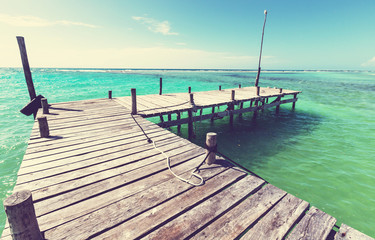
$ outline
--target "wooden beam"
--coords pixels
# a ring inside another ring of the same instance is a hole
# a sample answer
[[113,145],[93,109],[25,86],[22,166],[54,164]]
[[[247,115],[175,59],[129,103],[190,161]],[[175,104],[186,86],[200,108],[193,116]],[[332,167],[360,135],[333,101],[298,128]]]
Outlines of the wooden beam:
[[32,99],[36,98],[36,94],[32,78],[32,76],[29,65],[25,43],[24,38],[21,36],[17,36],[17,39],[19,47],[22,63],[25,77],[27,85],[30,98],[30,100],[34,100]]

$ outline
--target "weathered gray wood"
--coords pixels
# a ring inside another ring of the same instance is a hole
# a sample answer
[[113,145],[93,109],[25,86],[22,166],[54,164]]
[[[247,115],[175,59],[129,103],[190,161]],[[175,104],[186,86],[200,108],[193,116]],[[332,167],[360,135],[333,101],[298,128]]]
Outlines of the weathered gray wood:
[[298,224],[288,236],[287,239],[290,240],[302,240],[306,239],[317,240],[325,240],[331,231],[336,222],[336,219],[320,210],[315,207],[311,207],[309,211],[302,219]]
[[108,93],[108,98],[111,99],[112,99],[112,90],[109,90]]
[[309,206],[309,203],[295,197],[295,196],[288,194],[269,212],[253,227],[240,239],[257,239],[261,240],[266,239],[282,239],[293,226],[297,220],[301,218],[306,210]]
[[232,90],[231,93],[231,100],[234,101],[235,99],[235,90]]
[[145,237],[145,239],[152,239],[156,238],[165,239],[184,239],[198,230],[210,221],[214,219],[225,211],[229,209],[234,205],[239,202],[245,197],[258,188],[264,183],[261,179],[249,175],[243,179],[195,207],[177,218],[159,228]]
[[132,114],[137,114],[137,106],[136,93],[136,89],[134,88],[131,89],[132,105]]
[[206,134],[206,145],[207,149],[206,150],[206,154],[209,154],[206,160],[206,163],[209,165],[213,164],[216,160],[216,156],[217,140],[217,134],[213,132],[210,132]]
[[191,91],[191,86],[189,86],[188,88],[188,92],[190,95]]
[[160,78],[159,87],[159,95],[162,95],[162,78]]
[[334,239],[337,240],[374,240],[374,238],[372,238],[362,233],[357,230],[352,228],[345,224],[342,224],[339,229],[339,230],[336,234]]
[[22,63],[25,77],[27,85],[30,98],[30,100],[34,100],[32,99],[36,98],[36,94],[32,78],[32,75],[30,70],[28,58],[25,43],[24,38],[21,36],[17,36],[17,39],[19,47]]
[[31,192],[27,190],[16,192],[11,195],[4,200],[4,206],[6,214],[8,218],[11,234],[14,240],[23,240],[27,239],[34,240],[41,240],[42,236],[39,228],[34,209],[32,196]]
[[[115,228],[113,228],[107,232],[97,237],[97,239],[133,239],[145,235],[160,224],[167,221],[167,220],[179,215],[193,206],[202,200],[214,194],[219,190],[231,184],[235,181],[244,176],[244,172],[229,169],[206,181],[205,185],[190,190],[148,211],[126,222]],[[213,173],[214,169],[217,168],[222,171],[224,167],[219,165],[214,166],[216,167],[204,168],[202,173],[204,174],[208,171]],[[175,206],[181,206],[178,208]]]
[[49,107],[48,103],[47,98],[42,98],[41,101],[42,108],[43,112],[43,114],[49,114]]
[[252,224],[273,207],[280,199],[286,195],[286,192],[279,189],[272,185],[268,184],[253,195],[246,199],[233,209],[202,230],[191,239],[222,239],[220,240],[229,239],[235,239],[243,232]]
[[189,110],[188,113],[188,138],[190,139],[194,137],[193,122],[193,117],[192,110]]
[[45,116],[41,117],[37,117],[39,126],[40,137],[44,138],[49,136],[50,135],[47,119],[47,117]]

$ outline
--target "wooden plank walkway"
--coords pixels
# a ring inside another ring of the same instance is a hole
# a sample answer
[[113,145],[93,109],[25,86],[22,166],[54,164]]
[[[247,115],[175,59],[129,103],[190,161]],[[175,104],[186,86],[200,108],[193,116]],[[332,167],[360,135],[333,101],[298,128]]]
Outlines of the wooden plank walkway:
[[[25,189],[32,191],[35,209],[40,228],[46,239],[182,239],[186,238],[199,239],[282,239],[326,239],[331,232],[336,220],[308,203],[242,170],[219,158],[215,164],[202,166],[199,173],[205,180],[204,186],[194,187],[175,178],[168,169],[165,157],[148,142],[135,121],[136,120],[160,150],[164,151],[170,158],[173,171],[184,178],[189,178],[191,171],[206,157],[204,149],[138,116],[131,117],[130,109],[119,103],[118,99],[97,99],[90,100],[52,104],[50,114],[46,114],[50,130],[50,138],[39,138],[38,122],[34,124],[25,156],[19,171],[15,191]],[[371,239],[355,230],[343,224],[336,236],[337,239]],[[9,226],[6,226],[1,239],[11,239]],[[173,107],[168,105],[169,111],[174,111]],[[177,99],[168,103],[178,103]]]

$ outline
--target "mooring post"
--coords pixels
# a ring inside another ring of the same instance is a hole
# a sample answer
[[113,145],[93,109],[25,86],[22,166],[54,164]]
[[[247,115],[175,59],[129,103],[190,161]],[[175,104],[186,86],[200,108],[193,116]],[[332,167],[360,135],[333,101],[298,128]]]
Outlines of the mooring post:
[[194,137],[193,124],[193,114],[191,109],[189,109],[188,112],[188,138],[191,139]]
[[43,239],[42,235],[40,231],[36,217],[35,211],[33,203],[32,196],[31,192],[27,190],[16,192],[11,195],[7,198],[3,202],[5,210],[8,220],[11,233],[13,240],[22,240],[26,239],[33,240],[39,240]]
[[[177,128],[178,133],[182,132],[181,131],[181,125],[179,124],[178,123]],[[177,120],[180,120],[181,119],[181,115],[180,112],[175,113],[177,114]]]
[[30,98],[30,100],[34,100],[32,99],[36,98],[36,94],[32,78],[32,75],[30,70],[28,58],[25,43],[24,38],[21,36],[16,36],[18,43],[21,57],[24,73],[27,85]]
[[189,85],[188,89],[188,93],[191,93],[191,87]]
[[235,90],[232,90],[231,93],[231,100],[234,101],[235,99]]
[[[296,101],[294,101],[292,106],[292,110],[295,110]],[[298,98],[297,97],[297,93],[294,94],[294,99]]]
[[49,136],[49,129],[48,125],[47,118],[46,116],[42,116],[37,118],[39,125],[40,137],[44,138]]
[[256,86],[256,95],[259,96],[260,92],[260,87],[258,86]]
[[131,89],[132,105],[132,110],[131,114],[137,114],[137,109],[136,94],[136,89],[134,88]]
[[111,99],[112,99],[112,90],[109,90],[108,93],[108,98]]
[[222,86],[220,84],[219,86],[219,91],[223,90],[222,89]]
[[206,160],[206,162],[209,166],[210,165],[214,163],[216,159],[217,145],[217,134],[213,132],[210,132],[206,134],[206,154],[209,154]]
[[279,93],[282,93],[283,89],[281,87],[279,90]]
[[160,86],[159,95],[162,95],[162,78],[160,78]]
[[43,114],[49,114],[49,107],[48,103],[47,98],[42,98],[41,101],[42,108],[43,110]]
[[189,94],[190,98],[190,102],[192,105],[196,105],[194,103],[194,94],[192,93]]
[[241,84],[239,84],[239,88],[241,88]]

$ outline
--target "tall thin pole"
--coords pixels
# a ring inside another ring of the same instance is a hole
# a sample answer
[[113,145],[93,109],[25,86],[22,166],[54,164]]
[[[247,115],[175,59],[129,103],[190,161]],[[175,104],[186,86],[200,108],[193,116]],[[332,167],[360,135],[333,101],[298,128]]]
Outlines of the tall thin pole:
[[267,14],[267,10],[265,10],[264,13],[265,15],[263,28],[262,35],[261,43],[260,54],[259,59],[258,70],[256,78],[255,86],[257,87],[259,82],[259,78],[261,69],[260,65],[261,63],[261,58],[262,52],[263,42],[264,32],[266,21]]
[[22,63],[23,65],[24,73],[27,85],[30,98],[30,100],[32,100],[37,97],[36,96],[35,88],[34,87],[31,73],[28,60],[26,48],[24,38],[21,36],[16,36],[18,43],[21,56]]

